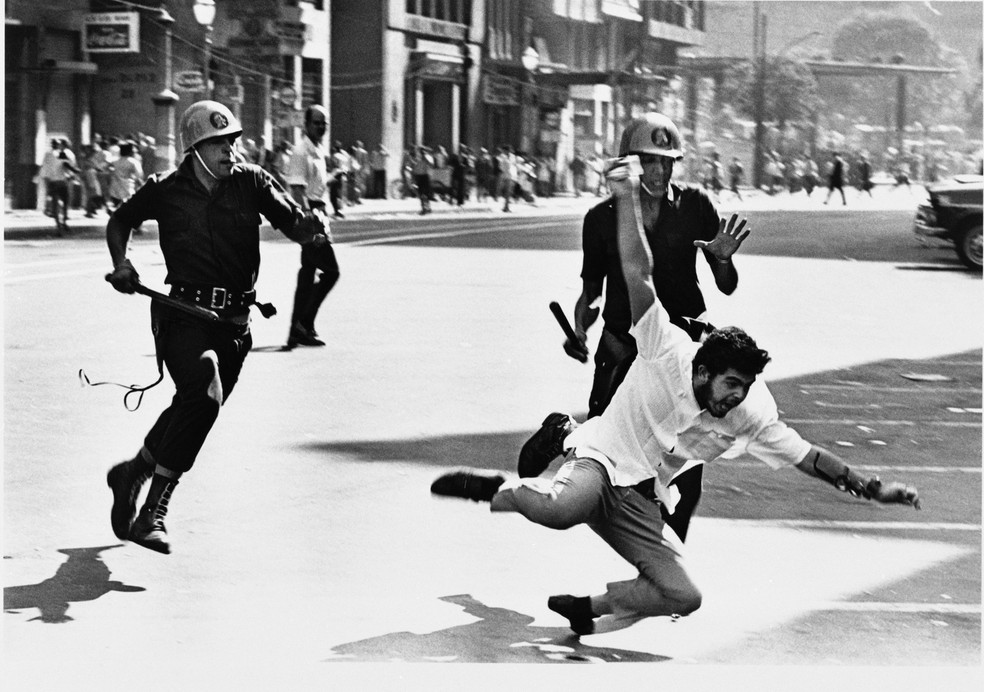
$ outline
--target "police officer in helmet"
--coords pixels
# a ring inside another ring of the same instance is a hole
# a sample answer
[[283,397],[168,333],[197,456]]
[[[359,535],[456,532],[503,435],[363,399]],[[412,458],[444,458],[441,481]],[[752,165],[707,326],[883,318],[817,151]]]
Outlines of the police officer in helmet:
[[[207,100],[194,103],[183,113],[179,130],[184,157],[175,171],[151,176],[139,190],[113,213],[107,225],[107,242],[114,269],[108,278],[117,292],[133,294],[139,283],[139,273],[126,255],[132,229],[151,219],[156,220],[172,298],[212,310],[220,317],[217,321],[203,320],[154,300],[151,304],[151,317],[159,370],[165,365],[177,391],[146,436],[135,458],[113,466],[106,478],[114,496],[110,522],[117,537],[166,554],[171,548],[164,523],[170,500],[181,477],[191,469],[207,436],[234,387],[252,343],[248,312],[256,300],[255,285],[260,264],[259,231],[261,216],[297,243],[325,243],[325,237],[268,173],[259,166],[237,162],[233,143],[243,133],[240,122],[224,104]],[[143,508],[137,514],[136,499],[148,478],[151,484]]]

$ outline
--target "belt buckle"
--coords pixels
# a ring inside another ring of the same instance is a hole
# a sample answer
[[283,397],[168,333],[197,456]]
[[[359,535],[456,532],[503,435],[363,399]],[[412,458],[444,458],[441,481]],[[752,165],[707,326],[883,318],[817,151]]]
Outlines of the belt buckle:
[[[221,287],[213,287],[212,291],[210,308],[215,309],[224,309],[227,307],[228,299],[228,291]],[[217,295],[221,295],[221,303],[217,303]]]

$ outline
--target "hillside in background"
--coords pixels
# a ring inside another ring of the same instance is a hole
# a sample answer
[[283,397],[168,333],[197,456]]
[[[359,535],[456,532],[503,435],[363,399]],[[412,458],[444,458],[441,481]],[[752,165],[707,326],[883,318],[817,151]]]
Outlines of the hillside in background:
[[[940,43],[958,51],[970,65],[979,64],[983,33],[982,3],[978,0],[958,1],[874,1],[764,0],[759,4],[767,19],[767,51],[775,54],[787,46],[796,45],[795,54],[810,55],[828,52],[838,26],[855,15],[867,11],[884,11],[907,15],[924,23]],[[753,53],[753,2],[744,0],[707,0],[705,45],[687,51],[703,56],[725,56],[750,57]],[[822,35],[799,40],[815,31]],[[897,51],[904,54],[904,45]]]

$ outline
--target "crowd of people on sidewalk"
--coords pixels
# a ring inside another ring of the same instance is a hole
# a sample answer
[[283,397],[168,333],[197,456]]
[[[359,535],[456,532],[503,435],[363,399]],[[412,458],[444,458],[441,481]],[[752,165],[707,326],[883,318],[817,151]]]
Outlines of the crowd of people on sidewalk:
[[[968,173],[981,173],[981,159],[955,152],[945,152],[928,158],[912,152],[900,154],[891,148],[875,163],[871,154],[864,150],[847,151],[831,149],[812,157],[804,152],[785,156],[774,150],[764,152],[761,191],[770,196],[786,193],[793,195],[802,192],[809,198],[817,188],[828,191],[823,203],[829,203],[836,192],[843,205],[847,204],[846,188],[855,188],[859,196],[865,194],[872,198],[877,183],[897,189],[903,186],[910,190],[913,180],[929,184],[953,174]],[[742,202],[741,188],[753,184],[746,177],[746,167],[737,155],[725,166],[718,151],[714,150],[700,159],[691,159],[690,180],[698,183],[718,201],[722,200],[725,192],[730,192],[735,199]]]
[[[389,180],[391,152],[380,143],[369,149],[360,141],[345,145],[337,139],[328,146],[329,190],[333,219],[344,219],[343,208],[361,204],[363,199],[420,199],[420,214],[430,213],[435,200],[462,207],[469,201],[485,204],[502,202],[502,211],[508,213],[516,200],[531,204],[559,193],[603,197],[609,193],[604,175],[606,155],[595,151],[586,154],[576,149],[571,159],[560,162],[556,156],[535,155],[506,144],[491,148],[460,145],[457,150],[421,144],[403,150],[398,177]],[[68,230],[68,208],[82,209],[88,219],[103,211],[108,215],[133,195],[150,174],[163,170],[154,138],[141,132],[109,136],[97,133],[75,153],[69,139],[53,138],[36,178],[41,209],[55,220],[59,234]],[[848,202],[847,187],[872,197],[877,183],[910,189],[913,181],[931,183],[956,173],[981,173],[981,160],[955,151],[926,156],[890,148],[876,158],[863,151],[821,151],[814,157],[801,153],[784,155],[774,150],[765,152],[760,191],[770,196],[804,193],[809,198],[816,189],[827,190],[824,203],[838,198],[845,206]],[[736,155],[725,163],[717,150],[691,158],[684,166],[684,179],[700,185],[719,203],[729,194],[736,201],[745,201],[741,191],[751,187],[751,165]],[[285,173],[295,145],[284,139],[272,145],[262,135],[258,140],[247,138],[237,143],[234,155],[241,161],[260,165],[286,190]]]
[[68,208],[83,208],[86,218],[94,218],[97,212],[103,211],[109,214],[132,196],[146,178],[146,174],[155,170],[156,146],[154,138],[142,133],[105,137],[100,133],[94,133],[91,143],[83,145],[77,157],[70,141],[65,138],[52,138],[50,149],[45,154],[36,179],[42,209],[46,215],[54,217],[59,231],[64,232],[67,228]]

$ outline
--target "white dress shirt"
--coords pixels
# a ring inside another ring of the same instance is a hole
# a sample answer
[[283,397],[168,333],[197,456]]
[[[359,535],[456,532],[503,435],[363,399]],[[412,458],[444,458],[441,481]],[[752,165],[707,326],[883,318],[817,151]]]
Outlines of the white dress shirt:
[[288,185],[305,186],[305,197],[310,200],[326,202],[328,198],[328,187],[329,179],[327,158],[328,152],[323,145],[314,143],[309,137],[304,136],[301,144],[294,148],[286,169],[285,178]]
[[764,382],[757,378],[744,401],[719,419],[700,407],[694,395],[692,381],[692,360],[699,346],[681,329],[672,324],[659,301],[655,300],[652,306],[632,328],[639,353],[604,413],[585,422],[566,438],[565,447],[574,448],[577,456],[595,459],[607,469],[612,485],[631,486],[655,476],[655,491],[660,500],[672,507],[675,503],[667,489],[668,480],[688,461],[709,461],[746,452],[774,468],[800,463],[812,446],[779,420],[776,403]]

